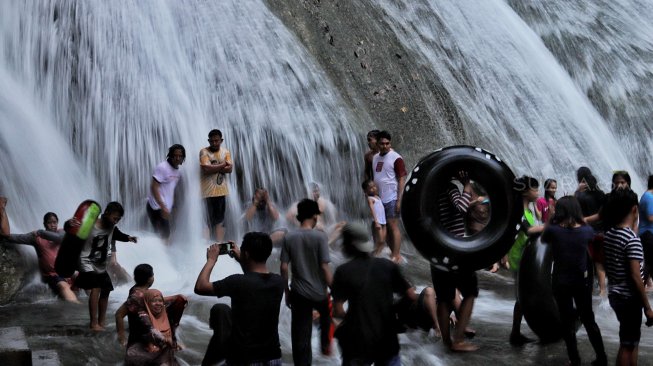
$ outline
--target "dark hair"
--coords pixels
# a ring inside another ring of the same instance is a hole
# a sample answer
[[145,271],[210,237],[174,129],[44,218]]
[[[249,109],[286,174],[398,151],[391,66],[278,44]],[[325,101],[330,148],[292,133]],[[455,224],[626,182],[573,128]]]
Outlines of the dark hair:
[[209,139],[214,136],[219,136],[221,139],[223,135],[221,131],[217,129],[214,129],[209,132],[208,137]]
[[169,149],[167,155],[167,159],[169,160],[171,159],[173,155],[175,150],[181,150],[182,154],[183,157],[182,162],[185,161],[186,153],[185,148],[180,144],[173,144]]
[[272,252],[272,240],[268,234],[260,232],[250,232],[244,235],[241,251],[248,253],[248,257],[253,261],[259,263],[265,263]]
[[649,187],[646,189],[653,189],[653,175],[649,175],[648,178],[648,183],[647,187]]
[[513,187],[513,189],[523,194],[532,188],[539,188],[539,182],[535,178],[527,176],[523,176],[515,179]]
[[370,184],[374,182],[372,179],[367,179],[362,183],[362,187],[363,191],[367,190],[367,188],[368,188]]
[[555,207],[555,213],[550,219],[550,223],[555,225],[568,226],[570,227],[576,224],[585,225],[581,207],[577,199],[573,196],[565,196],[556,201]]
[[154,276],[153,268],[151,265],[143,263],[145,264],[140,264],[135,267],[133,272],[134,278],[136,285],[141,286],[146,285],[150,278]]
[[378,135],[380,131],[377,129],[373,129],[375,130],[371,130],[367,133],[367,137],[375,137],[373,138],[378,139]]
[[624,170],[625,171],[617,171],[613,172],[612,180],[612,187],[613,191],[616,187],[614,187],[614,180],[620,177],[624,179],[630,188],[631,184],[631,178],[628,172]]
[[297,213],[296,217],[299,222],[302,222],[307,219],[311,218],[315,215],[321,213],[317,202],[311,199],[305,198],[300,201],[297,205]]
[[44,216],[43,218],[43,222],[44,226],[45,226],[48,220],[52,217],[53,217],[58,221],[59,221],[58,217],[55,213],[51,212],[47,212]]
[[598,192],[598,196],[602,196],[603,192],[598,186],[598,182],[592,173],[589,168],[582,166],[577,171],[577,183],[585,183],[587,186],[587,190],[591,192]]
[[549,178],[545,180],[544,185],[544,197],[548,199],[549,198],[554,199],[555,201],[555,197],[553,195],[549,196],[550,194],[548,191],[549,188],[552,183],[556,183],[557,185],[557,181],[555,179]]
[[385,130],[381,131],[377,134],[377,140],[384,139],[386,139],[390,141],[392,140],[389,132]]
[[105,206],[104,214],[118,213],[121,216],[125,215],[124,214],[124,208],[119,202],[113,201],[109,203],[108,203],[106,207]]
[[638,199],[636,194],[629,188],[613,190],[607,197],[606,202],[603,206],[601,212],[601,217],[607,230],[621,223],[630,212],[634,206],[638,206]]

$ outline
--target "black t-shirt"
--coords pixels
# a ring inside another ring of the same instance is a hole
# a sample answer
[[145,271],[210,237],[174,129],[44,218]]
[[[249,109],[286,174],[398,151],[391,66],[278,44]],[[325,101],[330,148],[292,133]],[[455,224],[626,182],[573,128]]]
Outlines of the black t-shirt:
[[222,280],[213,283],[214,291],[218,297],[229,296],[231,300],[233,324],[227,361],[233,363],[250,363],[277,359],[281,357],[278,328],[280,306],[285,286],[282,276],[272,273],[264,274],[253,272],[232,275]]
[[411,286],[401,274],[398,266],[387,259],[364,257],[354,259],[338,267],[335,273],[332,288],[332,295],[335,301],[348,301],[348,308],[343,327],[339,332],[338,338],[343,352],[348,357],[362,357],[366,358],[387,357],[398,355],[399,347],[396,330],[396,317],[393,307],[393,293],[403,295]]
[[547,227],[542,236],[542,241],[552,245],[553,267],[553,284],[579,285],[584,284],[588,278],[588,248],[589,242],[594,238],[594,232],[591,227],[584,225],[577,228],[564,228],[558,225],[551,225]]

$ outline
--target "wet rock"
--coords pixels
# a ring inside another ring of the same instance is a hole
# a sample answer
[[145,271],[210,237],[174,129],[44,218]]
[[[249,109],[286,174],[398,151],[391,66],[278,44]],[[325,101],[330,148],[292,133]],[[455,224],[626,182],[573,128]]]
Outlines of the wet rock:
[[10,301],[18,291],[22,285],[27,275],[23,261],[19,252],[14,248],[10,246],[0,246],[0,304],[4,304]]

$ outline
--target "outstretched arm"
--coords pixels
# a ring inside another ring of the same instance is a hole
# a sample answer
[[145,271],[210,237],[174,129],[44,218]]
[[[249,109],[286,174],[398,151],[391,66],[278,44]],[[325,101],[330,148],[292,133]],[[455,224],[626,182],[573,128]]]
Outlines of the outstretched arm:
[[128,312],[126,304],[123,303],[118,309],[115,313],[115,318],[117,335],[119,343],[123,346],[126,346],[127,342],[125,335],[124,317],[127,316]]
[[194,290],[195,293],[199,295],[210,296],[215,295],[213,285],[210,281],[210,275],[217,261],[219,253],[219,244],[212,244],[207,250],[207,259],[205,264],[197,278]]

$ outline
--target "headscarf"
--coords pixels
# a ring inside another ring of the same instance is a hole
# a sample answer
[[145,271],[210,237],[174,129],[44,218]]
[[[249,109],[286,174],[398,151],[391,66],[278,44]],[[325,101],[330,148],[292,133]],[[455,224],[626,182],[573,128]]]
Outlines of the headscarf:
[[149,289],[144,293],[145,303],[145,307],[150,319],[153,328],[160,332],[164,339],[167,344],[173,344],[173,336],[170,324],[168,318],[165,305],[163,307],[161,312],[156,316],[152,311],[152,307],[151,303],[159,296],[163,300],[163,295],[159,290],[153,289]]

